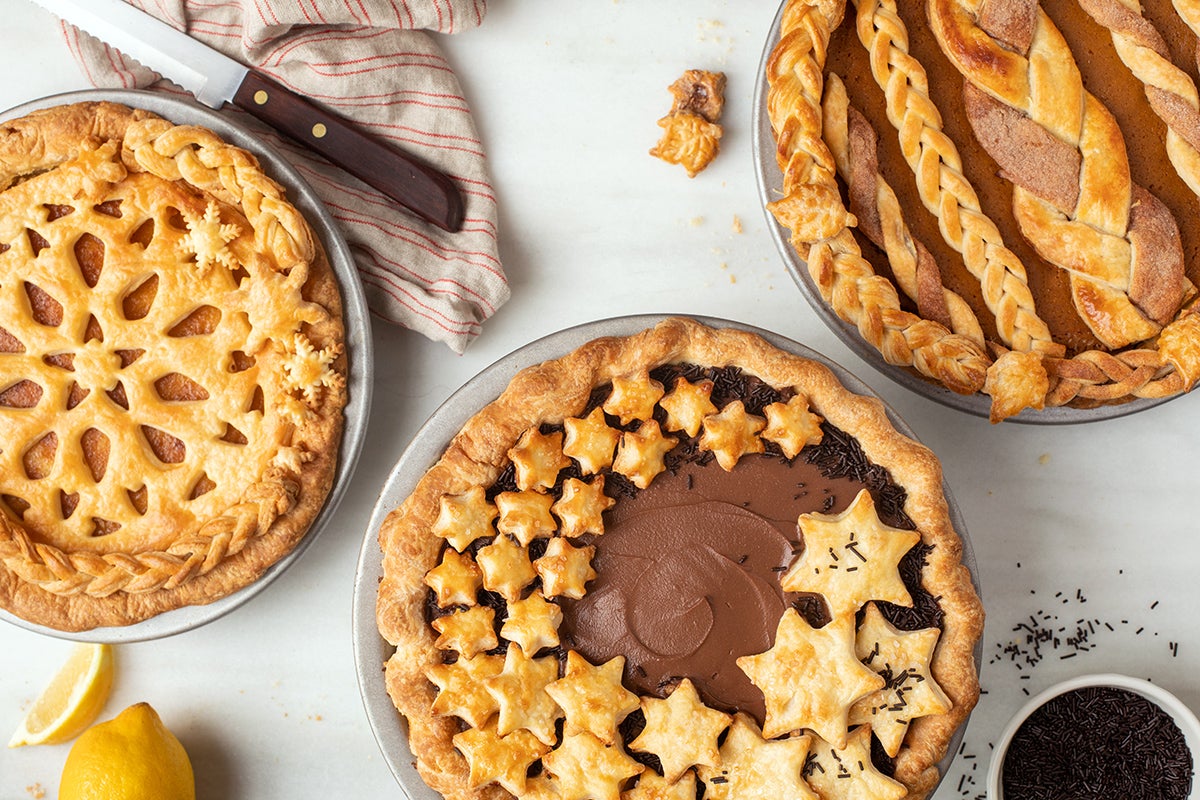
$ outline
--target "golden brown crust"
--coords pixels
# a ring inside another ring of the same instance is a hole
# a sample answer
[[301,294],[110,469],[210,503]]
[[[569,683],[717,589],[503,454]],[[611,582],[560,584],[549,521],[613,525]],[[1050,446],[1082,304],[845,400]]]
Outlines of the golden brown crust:
[[[40,111],[0,127],[0,175],[5,272],[25,280],[0,280],[7,295],[29,295],[29,303],[11,303],[0,322],[10,346],[0,356],[2,391],[20,374],[39,386],[33,403],[0,403],[8,454],[0,489],[0,605],[27,620],[66,631],[131,624],[177,607],[211,602],[251,583],[297,544],[321,508],[333,482],[346,393],[340,293],[331,266],[304,219],[246,151],[230,146],[204,128],[174,125],[147,112],[109,103],[84,103]],[[21,450],[48,430],[57,444],[42,464],[21,459]],[[71,248],[71,241],[91,238],[97,257]],[[26,247],[24,229],[41,229],[39,247]],[[265,307],[273,295],[282,311]],[[58,509],[60,493],[74,498]]]
[[[937,324],[923,333],[930,344],[952,342],[944,325],[953,321],[940,299],[956,296],[931,268],[920,272],[922,243],[908,233],[905,222],[924,212],[917,205],[891,202],[885,183],[877,191],[872,153],[852,150],[844,105],[823,117],[815,110],[831,101],[825,83],[830,31],[841,23],[845,4],[836,0],[790,0],[783,13],[780,38],[767,65],[767,109],[778,145],[784,197],[768,207],[793,233],[792,241],[825,300],[892,364],[906,365],[958,392],[991,394],[993,422],[1029,408],[1069,404],[1080,407],[1167,396],[1187,389],[1172,360],[1157,347],[1159,333],[1192,312],[1194,259],[1169,207],[1133,181],[1121,130],[1108,110],[1083,88],[1067,43],[1035,0],[982,4],[960,0],[934,0],[928,6],[928,24],[950,69],[962,72],[963,96],[930,94],[936,78],[909,52],[910,34],[894,0],[856,1],[854,25],[872,75],[886,97],[872,124],[897,129],[899,154],[910,166],[916,195],[961,263],[942,271],[963,269],[979,285],[968,286],[995,352],[1028,352],[1040,357],[997,363],[984,354],[971,371],[988,371],[987,381],[964,383],[953,363],[919,358],[917,347],[900,347],[885,319],[907,331],[913,324],[894,300],[890,282],[867,264],[848,230],[859,224],[867,237],[895,230],[879,259],[915,302],[920,320]],[[1111,0],[1087,0],[1083,9],[1111,31],[1121,62],[1145,87],[1146,103],[1165,123],[1165,154],[1193,193],[1200,181],[1198,100],[1187,71],[1173,65],[1162,37],[1147,18]],[[1009,184],[1013,218],[1023,256],[1009,249],[965,173],[964,160],[942,124],[951,103],[975,132],[964,134]],[[830,180],[827,144],[850,191],[853,215],[845,211]],[[1046,291],[1061,292],[1064,308],[1038,308]],[[1023,261],[1059,271],[1061,276],[1027,275]],[[1039,314],[1058,315],[1053,332]],[[1035,398],[1027,390],[1040,382],[1046,390]]]
[[449,444],[441,459],[423,476],[410,496],[386,518],[379,532],[384,574],[377,599],[378,630],[397,650],[385,667],[387,690],[408,724],[409,742],[423,780],[447,798],[488,798],[509,796],[496,786],[470,789],[468,765],[451,743],[459,723],[430,713],[436,690],[424,672],[442,661],[426,620],[424,574],[437,564],[443,540],[429,532],[439,513],[439,498],[494,483],[505,464],[506,454],[526,429],[580,415],[597,386],[665,364],[685,362],[714,367],[735,366],[775,387],[795,387],[808,397],[811,410],[857,438],[870,461],[886,468],[909,496],[904,510],[933,547],[922,580],[940,599],[947,618],[931,670],[955,705],[951,713],[916,723],[913,745],[897,759],[897,775],[919,795],[936,779],[936,763],[979,696],[973,649],[982,629],[983,611],[962,558],[962,544],[950,521],[939,462],[929,450],[896,432],[879,400],[851,394],[824,365],[779,350],[756,335],[733,329],[713,329],[687,319],[673,318],[634,336],[593,340],[561,358],[527,368],[516,375],[505,391],[468,421]]

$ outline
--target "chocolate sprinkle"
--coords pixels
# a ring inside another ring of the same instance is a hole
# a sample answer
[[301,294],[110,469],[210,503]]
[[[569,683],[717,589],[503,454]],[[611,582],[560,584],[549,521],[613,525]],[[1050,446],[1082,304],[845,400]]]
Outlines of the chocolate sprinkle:
[[1127,798],[1131,800],[1185,800],[1190,793],[1193,777],[1193,757],[1179,728],[1164,710],[1140,694],[1113,687],[1085,687],[1056,696],[1032,713],[1016,732],[1003,759],[1003,784],[1006,800],[1051,800],[1055,798]]

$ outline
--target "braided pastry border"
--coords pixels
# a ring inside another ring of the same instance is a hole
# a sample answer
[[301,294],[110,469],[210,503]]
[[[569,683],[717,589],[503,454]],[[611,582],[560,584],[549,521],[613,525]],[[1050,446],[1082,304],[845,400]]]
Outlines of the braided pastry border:
[[780,41],[767,61],[768,113],[777,141],[777,158],[784,177],[783,198],[767,205],[778,221],[792,231],[791,243],[803,257],[822,296],[842,319],[856,325],[863,337],[881,352],[888,363],[912,367],[961,394],[972,394],[982,389],[989,361],[984,350],[968,338],[953,333],[941,325],[902,310],[894,285],[874,272],[848,228],[856,222],[843,205],[837,187],[833,157],[821,137],[822,121],[823,68],[830,32],[844,10],[844,1],[815,5],[805,0],[792,0],[783,14]]
[[[1124,402],[1137,398],[1159,399],[1191,390],[1200,378],[1200,299],[1189,302],[1172,322],[1142,347],[1111,353],[1092,349],[1064,359],[1052,348],[1035,347],[1044,351],[1036,362],[994,345],[997,361],[983,356],[982,367],[990,381],[976,385],[943,380],[944,360],[924,361],[916,352],[919,346],[934,346],[930,340],[920,340],[907,352],[896,344],[895,330],[912,331],[909,315],[898,308],[896,288],[867,264],[849,230],[857,221],[844,207],[833,176],[833,160],[825,143],[820,112],[826,51],[832,30],[841,23],[845,0],[789,0],[781,16],[780,38],[768,61],[768,113],[778,148],[777,157],[784,176],[784,197],[767,206],[779,222],[792,231],[791,243],[806,261],[817,288],[839,317],[858,326],[861,335],[893,365],[910,366],[963,395],[981,391],[992,396],[992,422],[997,422],[1030,407],[1073,405],[1087,407]],[[940,330],[923,331],[939,344],[951,334],[939,325]],[[998,376],[1016,372],[1023,379],[1017,387]]]
[[[135,553],[69,552],[35,540],[24,527],[0,510],[0,598],[14,612],[45,625],[71,631],[134,623],[181,605],[210,602],[253,581],[300,539],[323,504],[332,483],[346,394],[344,379],[334,381],[320,403],[334,421],[312,415],[294,431],[293,442],[310,445],[314,456],[308,464],[270,465],[231,508],[174,541],[167,549]],[[286,198],[284,188],[264,174],[253,155],[199,126],[179,126],[145,111],[105,102],[44,109],[12,123],[0,148],[0,186],[6,187],[31,170],[46,170],[75,156],[81,143],[90,140],[122,140],[121,158],[129,172],[148,172],[170,182],[183,181],[241,210],[254,231],[256,249],[273,253],[282,269],[320,267],[311,297],[325,310],[313,329],[335,342],[343,341],[340,298],[330,270],[306,220]],[[215,593],[198,580],[241,553],[238,565],[222,574]],[[251,547],[270,532],[271,545]],[[39,153],[38,163],[30,163],[29,153]],[[334,368],[344,374],[344,356]],[[27,591],[36,586],[51,597]],[[92,602],[71,602],[82,596]],[[301,315],[294,316],[299,331]]]

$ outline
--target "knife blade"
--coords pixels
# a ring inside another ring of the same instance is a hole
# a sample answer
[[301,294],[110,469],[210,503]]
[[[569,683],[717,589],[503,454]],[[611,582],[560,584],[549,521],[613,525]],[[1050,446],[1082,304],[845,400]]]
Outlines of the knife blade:
[[277,82],[121,0],[32,0],[35,4],[83,30],[193,93],[198,101],[215,109],[229,102],[317,152],[426,221],[452,232],[462,228],[463,199],[452,179],[417,158],[349,124],[346,120],[315,104]]

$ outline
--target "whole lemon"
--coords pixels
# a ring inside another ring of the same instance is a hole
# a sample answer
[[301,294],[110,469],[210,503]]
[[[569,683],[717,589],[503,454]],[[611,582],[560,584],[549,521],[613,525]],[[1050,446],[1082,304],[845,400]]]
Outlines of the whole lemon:
[[139,703],[126,709],[113,719],[93,726],[80,735],[69,752],[62,774],[59,793],[60,800],[195,800],[194,776],[189,758],[181,743],[163,724],[155,710],[148,703]]

